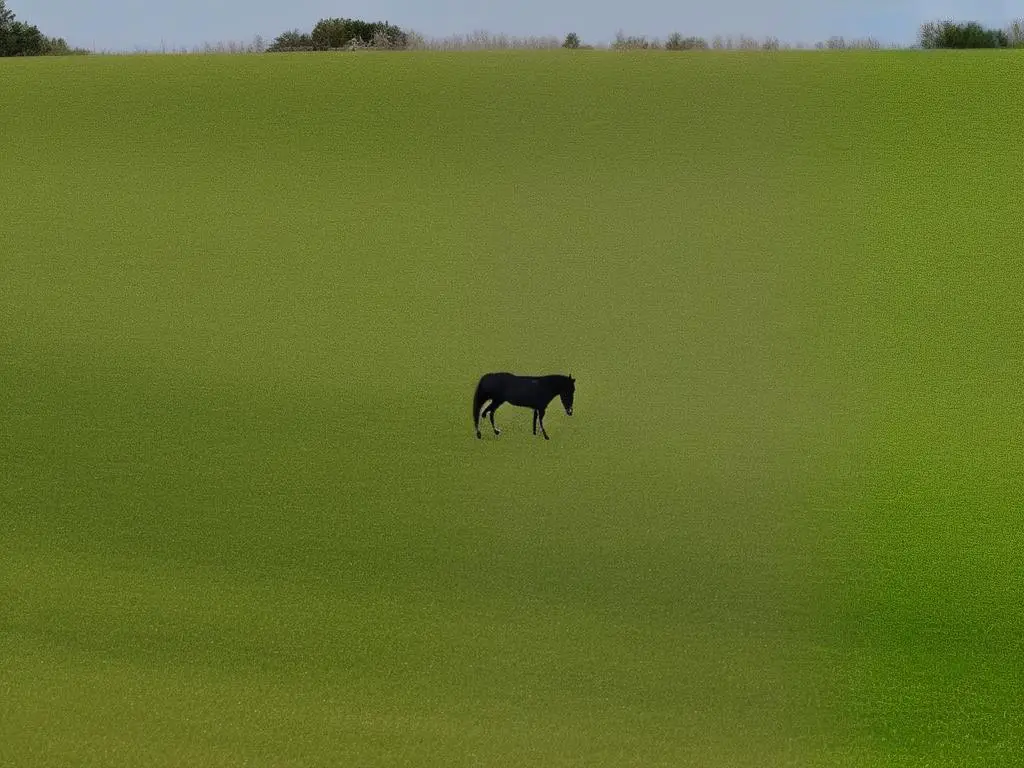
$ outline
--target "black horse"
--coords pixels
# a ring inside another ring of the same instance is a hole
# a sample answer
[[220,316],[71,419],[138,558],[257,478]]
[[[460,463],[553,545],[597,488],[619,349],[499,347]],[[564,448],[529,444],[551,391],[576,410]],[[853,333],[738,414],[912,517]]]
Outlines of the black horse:
[[[483,375],[478,382],[473,399],[473,418],[477,438],[481,438],[479,419],[489,416],[495,435],[502,434],[494,422],[494,413],[504,402],[533,409],[533,435],[537,434],[538,420],[544,438],[549,439],[543,423],[546,408],[556,395],[560,398],[567,414],[572,416],[575,387],[575,379],[567,375],[519,376],[506,372],[496,372]],[[481,413],[481,408],[488,400],[489,404]]]

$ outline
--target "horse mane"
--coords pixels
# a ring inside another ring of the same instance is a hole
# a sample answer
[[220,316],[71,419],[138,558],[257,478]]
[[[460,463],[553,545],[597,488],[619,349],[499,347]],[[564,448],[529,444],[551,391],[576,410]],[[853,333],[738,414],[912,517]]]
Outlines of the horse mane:
[[575,381],[570,375],[562,374],[551,374],[541,378],[555,381],[561,388]]

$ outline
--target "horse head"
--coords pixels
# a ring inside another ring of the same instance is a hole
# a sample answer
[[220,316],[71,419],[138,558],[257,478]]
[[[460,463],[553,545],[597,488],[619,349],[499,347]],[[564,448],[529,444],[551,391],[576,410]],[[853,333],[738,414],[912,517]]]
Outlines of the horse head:
[[566,377],[563,387],[559,393],[560,398],[567,415],[573,416],[573,405],[575,389],[575,379],[570,376]]

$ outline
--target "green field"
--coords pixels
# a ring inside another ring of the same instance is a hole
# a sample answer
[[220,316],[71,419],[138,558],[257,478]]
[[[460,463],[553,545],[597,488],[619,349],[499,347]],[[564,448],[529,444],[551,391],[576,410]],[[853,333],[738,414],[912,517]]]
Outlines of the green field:
[[[693,55],[562,52],[93,57],[0,61],[0,764],[21,766],[346,765],[926,766],[1013,765],[1024,759],[1024,633],[1022,373],[1021,97],[1024,57],[1014,53],[863,52]],[[506,406],[496,414],[504,435],[473,437],[470,397],[478,375],[491,370],[575,375],[576,415],[548,410],[549,442],[530,434],[530,412]]]

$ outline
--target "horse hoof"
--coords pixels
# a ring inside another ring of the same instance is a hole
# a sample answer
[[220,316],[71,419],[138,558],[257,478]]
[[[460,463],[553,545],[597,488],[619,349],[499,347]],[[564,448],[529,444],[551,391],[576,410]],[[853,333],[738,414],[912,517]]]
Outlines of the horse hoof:
[[480,432],[477,432],[476,435],[477,438],[480,439],[482,438],[482,436]]

